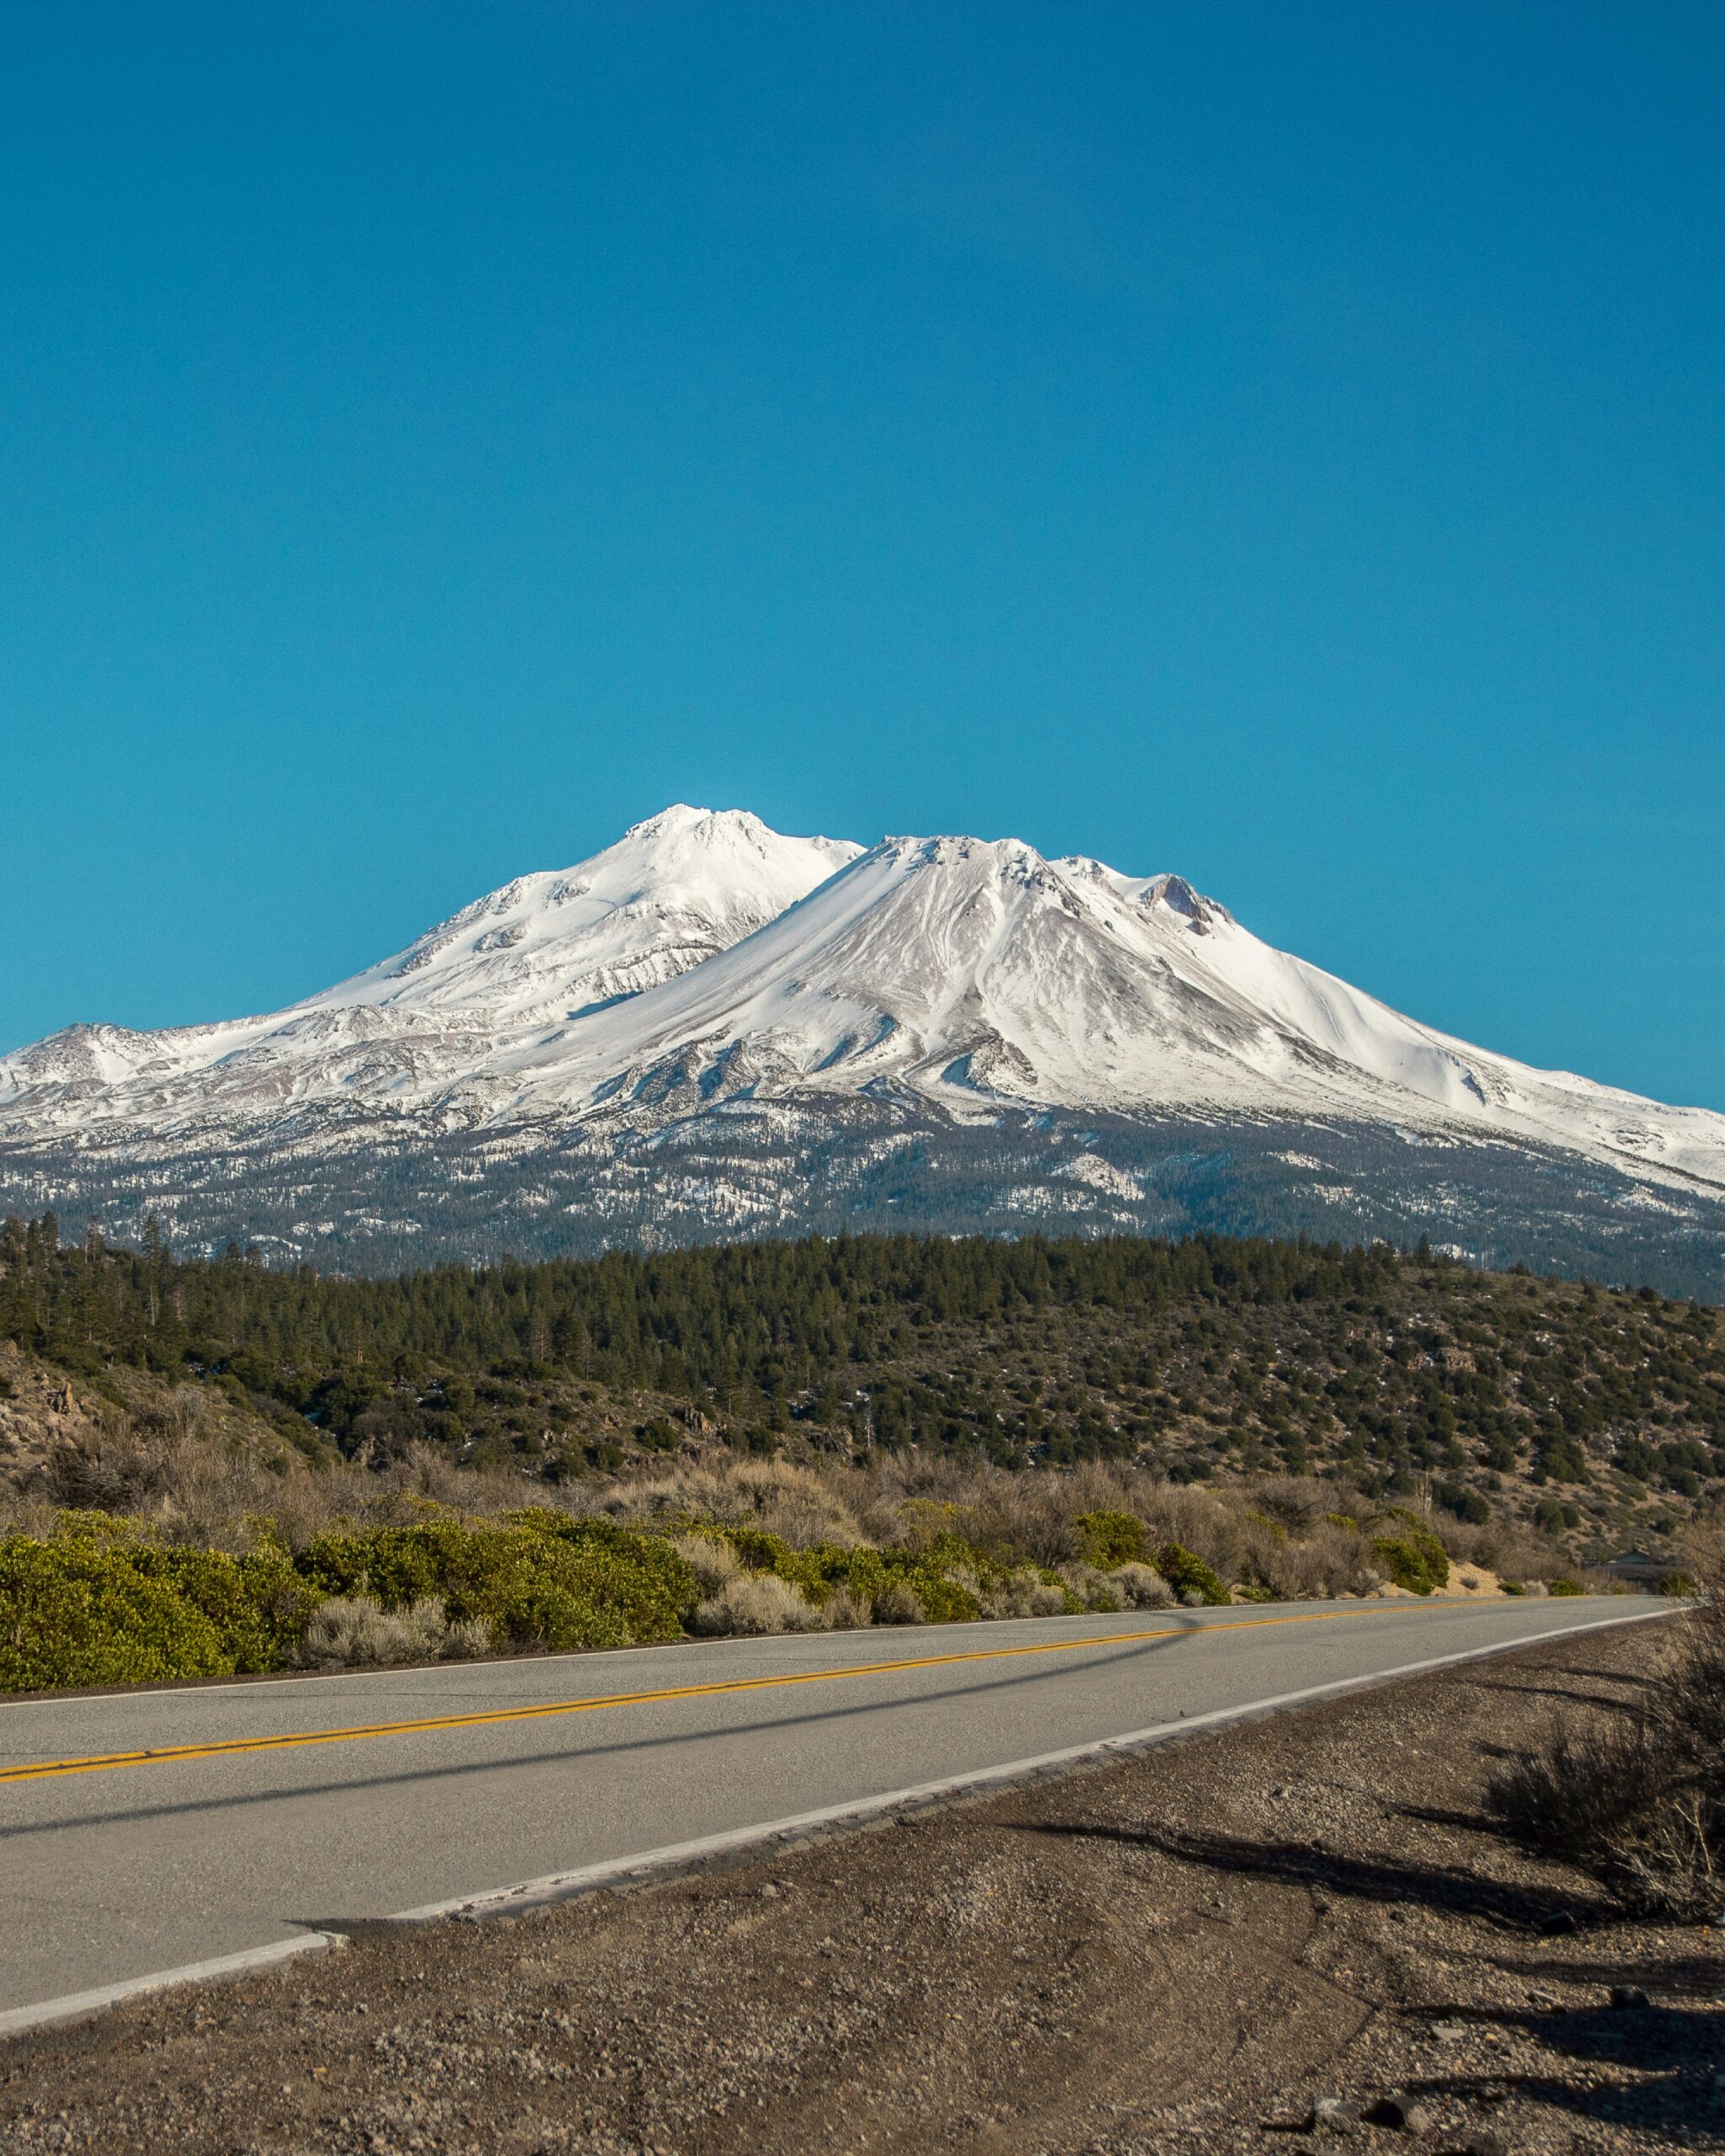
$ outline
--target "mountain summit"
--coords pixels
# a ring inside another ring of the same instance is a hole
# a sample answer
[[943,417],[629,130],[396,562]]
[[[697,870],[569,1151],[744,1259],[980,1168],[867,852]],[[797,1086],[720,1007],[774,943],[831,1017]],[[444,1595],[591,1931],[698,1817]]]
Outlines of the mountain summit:
[[750,814],[676,806],[576,867],[521,877],[353,979],[270,1016],[152,1033],[83,1025],[0,1060],[0,1190],[126,1226],[151,1202],[183,1239],[243,1232],[288,1254],[343,1253],[374,1263],[412,1251],[568,1246],[863,1223],[1103,1228],[1225,1225],[1430,1235],[1470,1254],[1551,1257],[1607,1273],[1630,1251],[1725,1283],[1725,1116],[1662,1106],[1567,1075],[1541,1072],[1436,1033],[1258,938],[1176,874],[1133,878],[1088,858],[1046,859],[1022,842],[948,836],[853,842],[782,836]]
[[345,1098],[433,1093],[519,1037],[675,978],[772,919],[862,850],[846,841],[782,837],[746,811],[715,812],[678,804],[633,827],[612,846],[568,870],[531,873],[474,902],[377,965],[298,1005],[268,1016],[147,1033],[109,1026],[77,1025],[0,1061],[0,1134],[50,1124],[75,1130],[117,1117],[160,1125],[221,1102],[221,1113],[244,1120],[338,1091]]

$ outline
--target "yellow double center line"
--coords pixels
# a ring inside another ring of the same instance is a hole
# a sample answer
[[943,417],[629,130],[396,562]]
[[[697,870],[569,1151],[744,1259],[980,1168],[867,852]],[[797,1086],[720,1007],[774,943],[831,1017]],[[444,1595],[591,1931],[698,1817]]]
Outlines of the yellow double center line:
[[775,1674],[453,1715],[16,1764],[0,1768],[0,1785],[152,1765],[505,1724],[621,1708],[832,1682],[988,1661],[1028,1657],[1205,1633],[1330,1621],[1365,1614],[1413,1614],[1418,1604],[1385,1611],[1329,1610],[1276,1617],[1144,1630],[1017,1646],[948,1653],[829,1669]]

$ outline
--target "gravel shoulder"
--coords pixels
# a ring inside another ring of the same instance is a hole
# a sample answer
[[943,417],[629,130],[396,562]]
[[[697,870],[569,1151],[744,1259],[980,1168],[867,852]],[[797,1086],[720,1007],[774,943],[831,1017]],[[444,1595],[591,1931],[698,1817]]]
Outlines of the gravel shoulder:
[[[1578,1703],[1619,1711],[1632,1703],[1664,1625],[1594,1634],[1364,1694],[721,1870],[493,1922],[377,1930],[284,1973],[161,1997],[0,2047],[0,2143],[8,2152],[175,2150],[178,2156],[394,2156],[394,2152],[579,2152],[580,2156],[1126,2156],[1376,2148],[1554,2152],[1725,2148],[1725,1934],[1621,1922],[1584,1877],[1505,1844],[1479,1812],[1489,1767]],[[1418,2104],[1414,2126],[1311,2120],[1327,2097],[1365,2115],[1392,2097]],[[1613,2008],[1611,1987],[1638,1987],[1647,2004]]]

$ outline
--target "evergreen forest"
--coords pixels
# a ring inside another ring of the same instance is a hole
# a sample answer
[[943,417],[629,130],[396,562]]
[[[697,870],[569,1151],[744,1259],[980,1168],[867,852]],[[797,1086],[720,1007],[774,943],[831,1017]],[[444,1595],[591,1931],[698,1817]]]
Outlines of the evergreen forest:
[[116,1364],[222,1387],[269,1418],[302,1453],[379,1465],[416,1446],[556,1481],[614,1475],[648,1455],[715,1442],[742,1454],[950,1455],[1022,1470],[1097,1460],[1140,1465],[1176,1482],[1266,1474],[1332,1474],[1375,1498],[1414,1495],[1467,1521],[1517,1517],[1551,1532],[1586,1529],[1599,1545],[1641,1529],[1657,1534],[1725,1486],[1725,1323],[1711,1306],[1516,1272],[1485,1273],[1429,1251],[1195,1235],[1181,1241],[843,1237],[343,1278],[268,1268],[238,1248],[215,1260],[179,1260],[152,1228],[139,1249],[108,1247],[96,1233],[63,1246],[52,1215],[0,1227],[0,1340],[96,1384]]

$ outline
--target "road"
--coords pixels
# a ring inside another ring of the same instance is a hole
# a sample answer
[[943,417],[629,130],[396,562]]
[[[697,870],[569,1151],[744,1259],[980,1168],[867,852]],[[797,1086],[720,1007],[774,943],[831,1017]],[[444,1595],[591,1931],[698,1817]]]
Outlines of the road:
[[1300,1693],[1649,1612],[1645,1600],[1572,1598],[1476,1604],[1389,1602],[1133,1614],[680,1645],[648,1650],[8,1704],[0,1718],[0,2032],[41,2017],[45,2004],[216,1959],[320,1944],[315,1935],[617,1860],[1204,1719]]

